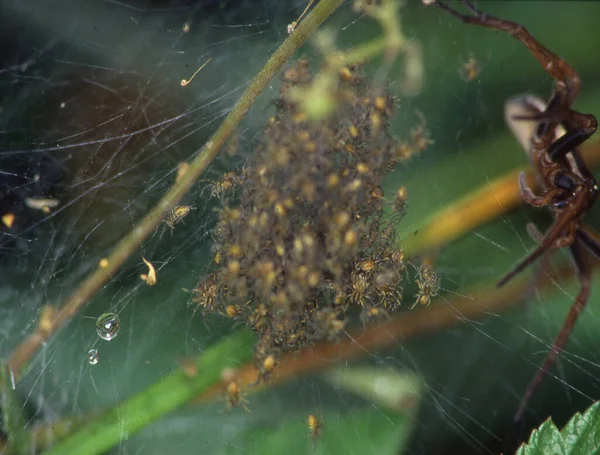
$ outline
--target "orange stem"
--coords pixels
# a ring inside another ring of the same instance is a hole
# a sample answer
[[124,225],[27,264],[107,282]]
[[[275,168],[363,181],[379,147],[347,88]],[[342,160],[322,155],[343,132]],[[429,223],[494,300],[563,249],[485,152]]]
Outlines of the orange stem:
[[[522,202],[518,182],[518,176],[521,171],[526,171],[527,181],[534,190],[539,186],[531,169],[518,168],[503,175],[470,193],[449,206],[433,214],[429,221],[419,231],[419,236],[405,243],[405,254],[410,257],[437,250],[477,228],[520,206]],[[588,166],[592,167],[600,163],[600,141],[585,145],[582,149],[583,156]]]
[[[266,384],[262,383],[251,388],[253,391],[284,382],[294,377],[307,374],[331,366],[331,362],[357,359],[368,353],[376,352],[407,341],[418,335],[439,330],[456,324],[459,320],[480,318],[490,312],[499,312],[517,304],[530,285],[529,280],[522,280],[499,289],[482,286],[470,293],[468,297],[459,297],[449,303],[439,299],[427,307],[414,311],[401,313],[386,322],[370,324],[366,329],[359,328],[347,334],[347,337],[338,342],[320,342],[309,348],[305,348],[299,353],[290,353],[284,354],[271,379]],[[235,378],[243,388],[257,383],[258,372],[252,364],[246,364],[237,371]],[[204,402],[222,394],[229,381],[225,380],[211,388],[196,399],[194,403]]]

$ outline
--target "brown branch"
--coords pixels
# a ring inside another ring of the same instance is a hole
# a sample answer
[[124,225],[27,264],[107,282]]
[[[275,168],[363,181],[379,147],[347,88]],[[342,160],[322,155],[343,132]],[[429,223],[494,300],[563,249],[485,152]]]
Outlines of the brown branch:
[[156,229],[170,210],[174,207],[192,187],[211,162],[242,119],[255,100],[285,63],[329,15],[341,4],[343,0],[321,0],[297,28],[272,55],[210,140],[201,148],[189,168],[158,203],[119,244],[108,258],[104,268],[99,267],[79,286],[56,312],[50,324],[41,325],[12,352],[9,359],[9,365],[16,380],[25,365],[44,343],[77,313],[110,278]]
[[[436,299],[430,306],[413,311],[409,311],[396,315],[387,322],[370,324],[367,328],[357,328],[339,342],[321,342],[296,354],[292,353],[285,354],[268,382],[257,385],[258,371],[251,363],[245,365],[236,372],[235,378],[242,387],[250,387],[250,391],[254,392],[331,366],[333,362],[354,360],[408,341],[417,336],[436,332],[461,322],[480,319],[491,313],[498,313],[521,303],[524,297],[531,289],[531,278],[521,278],[499,289],[494,285],[480,286],[466,293],[467,297],[458,297],[450,301],[440,298]],[[554,275],[543,275],[536,285],[538,289],[546,289],[558,280],[563,281],[573,277],[573,267],[563,267]],[[194,404],[204,403],[222,394],[230,378],[211,388],[194,400]]]

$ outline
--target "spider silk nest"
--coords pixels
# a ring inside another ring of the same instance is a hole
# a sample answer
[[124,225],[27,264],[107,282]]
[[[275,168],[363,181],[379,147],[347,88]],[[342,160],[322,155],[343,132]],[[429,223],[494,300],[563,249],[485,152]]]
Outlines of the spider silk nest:
[[[406,188],[401,187],[391,202],[386,201],[381,184],[384,177],[400,161],[406,160],[429,144],[424,124],[411,131],[410,140],[402,142],[388,134],[389,121],[394,109],[394,99],[387,90],[370,84],[358,67],[344,68],[339,72],[336,93],[337,107],[334,115],[322,121],[311,121],[290,93],[307,88],[313,79],[307,61],[302,59],[284,73],[275,115],[268,120],[262,138],[249,164],[237,176],[229,172],[212,193],[219,194],[237,183],[239,199],[236,207],[225,202],[213,235],[216,239],[215,272],[202,278],[195,291],[195,299],[204,312],[223,315],[250,326],[259,336],[254,357],[262,379],[267,379],[282,352],[299,349],[304,345],[317,340],[337,338],[348,323],[349,310],[357,310],[363,323],[398,309],[402,303],[402,281],[408,264],[396,239],[396,225],[407,208]],[[416,302],[429,303],[427,297],[437,294],[438,278],[432,270],[420,268],[417,275],[419,291]],[[382,218],[385,204],[392,206],[394,215],[387,221]]]

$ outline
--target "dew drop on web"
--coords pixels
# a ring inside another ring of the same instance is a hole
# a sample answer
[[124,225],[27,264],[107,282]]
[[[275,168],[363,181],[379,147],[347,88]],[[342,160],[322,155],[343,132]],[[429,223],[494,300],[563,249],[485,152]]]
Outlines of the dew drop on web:
[[109,341],[113,339],[118,335],[120,328],[120,321],[118,315],[114,313],[103,313],[98,319],[96,325],[96,329],[98,336],[104,340]]
[[94,365],[98,364],[99,360],[99,355],[97,349],[90,349],[87,356],[88,362],[90,365]]

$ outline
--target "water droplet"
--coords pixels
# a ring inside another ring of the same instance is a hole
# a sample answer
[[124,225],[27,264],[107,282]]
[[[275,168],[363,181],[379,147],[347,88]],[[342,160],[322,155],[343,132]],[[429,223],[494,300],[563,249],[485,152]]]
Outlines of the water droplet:
[[99,361],[99,355],[97,350],[95,349],[90,349],[87,356],[88,362],[91,365],[96,365]]
[[113,339],[118,335],[120,328],[120,321],[118,315],[114,313],[103,313],[98,319],[96,325],[96,329],[98,336],[104,340],[109,341]]

